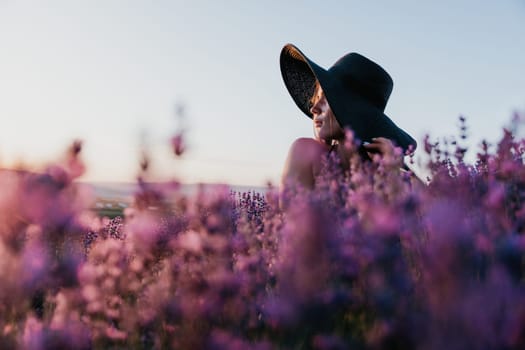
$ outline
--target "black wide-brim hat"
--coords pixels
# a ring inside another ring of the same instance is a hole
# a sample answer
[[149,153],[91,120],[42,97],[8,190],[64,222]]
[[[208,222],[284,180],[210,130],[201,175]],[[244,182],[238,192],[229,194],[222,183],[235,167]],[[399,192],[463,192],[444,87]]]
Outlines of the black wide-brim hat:
[[384,137],[390,139],[405,152],[411,147],[413,151],[417,145],[416,141],[383,113],[393,87],[393,81],[389,74],[380,66],[367,58],[357,53],[350,53],[342,57],[331,67],[327,70],[313,62],[292,44],[288,44],[283,47],[280,57],[280,63],[281,73],[285,84],[295,103],[308,117],[312,118],[311,109],[311,100],[315,89],[316,81],[318,81],[335,116],[340,125],[351,129],[356,137],[363,142],[371,142],[374,137]]

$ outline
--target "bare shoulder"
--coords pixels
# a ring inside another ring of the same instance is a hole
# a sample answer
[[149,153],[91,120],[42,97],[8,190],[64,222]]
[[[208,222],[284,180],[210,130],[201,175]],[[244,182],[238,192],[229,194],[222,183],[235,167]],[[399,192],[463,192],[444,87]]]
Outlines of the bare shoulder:
[[316,140],[311,138],[299,138],[293,142],[289,150],[283,174],[283,183],[292,181],[300,184],[308,188],[313,188],[316,167],[319,165],[323,156],[327,152],[328,148],[323,144]]
[[290,148],[289,155],[304,161],[318,161],[319,157],[326,153],[328,150],[327,146],[314,139],[310,138],[297,138],[292,144]]

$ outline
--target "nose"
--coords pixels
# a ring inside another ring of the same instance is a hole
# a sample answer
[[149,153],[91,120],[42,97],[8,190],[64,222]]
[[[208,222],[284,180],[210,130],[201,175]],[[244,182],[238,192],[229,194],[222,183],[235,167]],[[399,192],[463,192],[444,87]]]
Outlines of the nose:
[[321,114],[322,110],[321,101],[321,99],[317,99],[317,101],[313,103],[310,109],[310,112],[312,115],[313,116]]

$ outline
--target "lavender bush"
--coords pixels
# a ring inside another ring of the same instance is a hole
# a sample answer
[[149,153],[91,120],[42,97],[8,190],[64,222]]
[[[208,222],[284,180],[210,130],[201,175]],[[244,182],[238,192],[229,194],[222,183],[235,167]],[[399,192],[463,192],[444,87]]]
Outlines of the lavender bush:
[[[350,171],[342,172],[335,159],[328,159],[314,192],[288,186],[282,198],[271,188],[265,193],[233,193],[226,187],[200,191],[193,197],[182,196],[176,184],[150,185],[142,173],[134,202],[122,218],[100,218],[90,209],[92,197],[73,181],[84,172],[78,141],[71,147],[65,161],[40,174],[18,171],[0,172],[0,348],[37,349],[247,349],[496,349],[523,349],[525,345],[525,236],[525,186],[524,141],[514,138],[512,130],[506,130],[495,151],[484,142],[473,164],[465,162],[464,131],[457,138],[438,142],[424,141],[429,179],[421,183],[408,172],[400,172],[397,160],[386,157],[363,163],[358,155],[350,160]],[[184,151],[182,135],[177,135],[172,143],[177,157]],[[350,133],[346,147],[354,148]]]

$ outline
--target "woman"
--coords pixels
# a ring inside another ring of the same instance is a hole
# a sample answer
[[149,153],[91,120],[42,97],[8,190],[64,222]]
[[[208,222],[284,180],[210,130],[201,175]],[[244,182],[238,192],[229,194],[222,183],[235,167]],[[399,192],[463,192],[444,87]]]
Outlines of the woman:
[[281,72],[286,86],[297,106],[313,121],[315,138],[301,138],[292,143],[283,172],[282,183],[283,187],[293,184],[310,189],[315,188],[315,178],[320,172],[323,158],[330,152],[336,152],[341,160],[342,167],[348,167],[348,148],[343,147],[345,139],[345,128],[352,130],[355,137],[361,142],[360,153],[367,158],[376,153],[383,155],[398,155],[401,167],[402,163],[402,152],[396,153],[396,146],[404,152],[413,151],[416,147],[416,141],[383,113],[394,83],[389,74],[377,64],[357,53],[347,54],[337,61],[330,69],[326,70],[313,62],[292,44],[286,44],[282,50],[280,60]]

